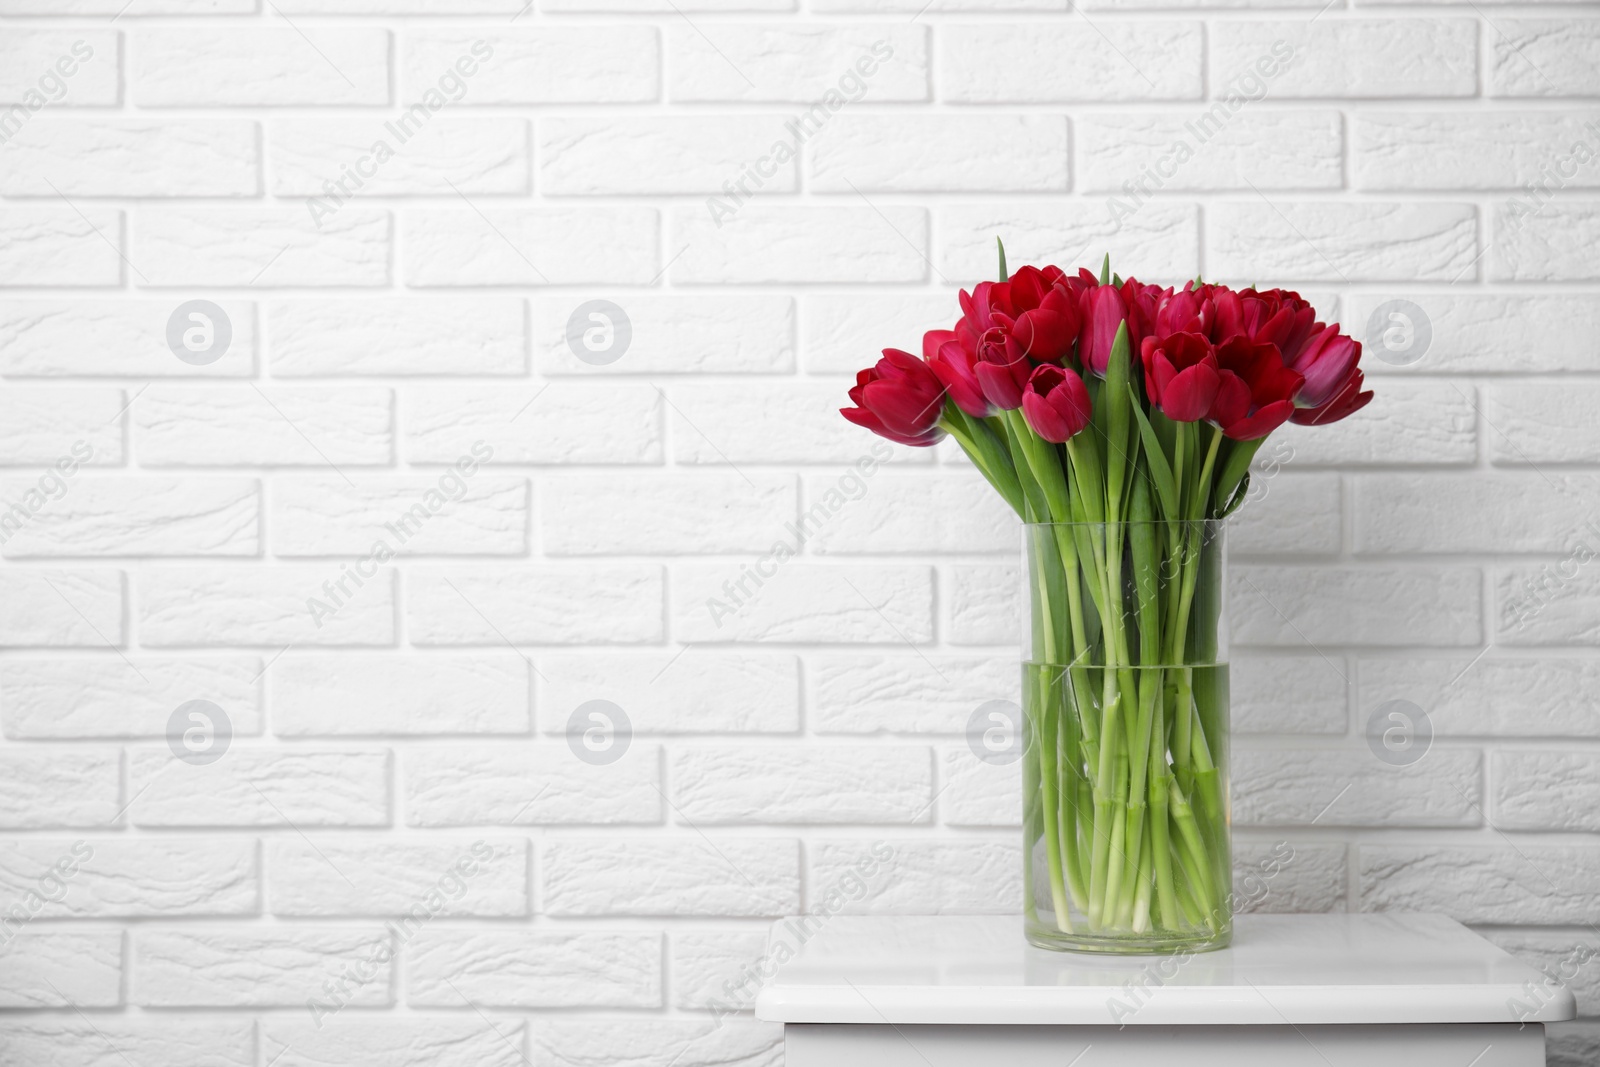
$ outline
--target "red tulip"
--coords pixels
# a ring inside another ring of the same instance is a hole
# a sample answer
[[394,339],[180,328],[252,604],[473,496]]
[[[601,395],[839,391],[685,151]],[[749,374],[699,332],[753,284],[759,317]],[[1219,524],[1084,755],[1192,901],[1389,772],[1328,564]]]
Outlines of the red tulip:
[[1304,425],[1323,425],[1340,420],[1364,407],[1373,397],[1372,391],[1362,391],[1363,373],[1357,368],[1346,380],[1340,390],[1320,407],[1311,409],[1303,408],[1296,409],[1291,418],[1294,423]]
[[1145,368],[1146,387],[1151,402],[1173,421],[1192,422],[1205,417],[1212,407],[1220,382],[1217,360],[1213,347],[1199,332],[1178,332],[1162,338],[1146,337],[1142,347],[1142,361]]
[[1126,318],[1126,309],[1121,295],[1115,287],[1105,285],[1084,292],[1082,299],[1082,321],[1079,340],[1079,363],[1086,370],[1098,376],[1104,376],[1118,329]]
[[990,328],[979,340],[977,360],[974,364],[974,373],[987,400],[999,410],[1013,410],[1021,406],[1021,391],[1033,368],[1019,342],[1009,333],[1008,324]]
[[1012,333],[1027,355],[1035,361],[1047,363],[1062,363],[1070,356],[1080,328],[1080,315],[1077,302],[1064,287],[1053,288],[1044,294],[1037,306],[1020,314],[1012,327]]
[[1344,389],[1355,371],[1361,350],[1360,343],[1341,333],[1336,325],[1321,327],[1294,356],[1285,353],[1285,361],[1291,368],[1306,377],[1305,384],[1295,398],[1297,406],[1304,408],[1319,408]]
[[849,390],[849,397],[856,407],[841,409],[841,414],[850,421],[897,443],[920,447],[934,444],[945,435],[936,425],[943,411],[944,386],[928,366],[911,354],[895,349],[884,349],[882,358],[874,367],[858,372],[856,385]]
[[1257,343],[1240,336],[1224,342],[1215,349],[1220,376],[1217,392],[1207,419],[1219,427],[1225,435],[1234,440],[1253,440],[1265,436],[1286,422],[1295,412],[1293,396],[1305,381],[1300,374],[1284,366],[1278,347],[1269,343]]
[[924,360],[948,392],[950,398],[964,413],[976,417],[989,417],[998,410],[989,403],[974,372],[975,352],[970,353],[957,338],[956,331],[933,330],[925,334],[923,344]]
[[1043,364],[1034,369],[1022,393],[1021,404],[1026,422],[1040,438],[1053,443],[1063,443],[1080,432],[1088,425],[1092,413],[1089,393],[1081,377],[1071,369],[1052,364]]

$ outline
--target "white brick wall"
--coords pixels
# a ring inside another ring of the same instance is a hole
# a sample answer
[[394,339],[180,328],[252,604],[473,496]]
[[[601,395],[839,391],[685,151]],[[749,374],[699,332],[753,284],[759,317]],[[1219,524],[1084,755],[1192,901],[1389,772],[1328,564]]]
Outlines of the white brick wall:
[[[1018,907],[1017,770],[975,761],[962,735],[979,704],[1016,695],[1014,524],[957,452],[884,446],[836,416],[854,369],[955,317],[954,290],[991,274],[996,233],[1017,261],[1099,262],[1166,283],[1193,277],[1297,286],[1359,337],[1390,300],[1420,307],[1432,344],[1409,362],[1368,345],[1374,404],[1333,429],[1287,429],[1267,451],[1233,541],[1235,805],[1241,871],[1288,841],[1295,857],[1252,906],[1270,910],[1441,909],[1555,971],[1600,921],[1600,423],[1600,20],[1589,3],[1548,0],[840,0],[0,0],[0,1010],[0,1064],[430,1067],[778,1065],[779,1035],[747,1015],[766,921],[797,910],[1008,911]],[[1363,738],[1369,716],[1394,699],[1427,712],[1433,748],[1408,768],[1378,762]],[[213,763],[174,759],[169,723],[193,699],[223,708],[233,736]],[[1587,1019],[1553,1033],[1552,1063],[1600,1064],[1600,961],[1572,978]],[[631,744],[614,764],[580,760],[566,733],[596,709],[625,714]],[[173,312],[194,299],[222,308],[227,350],[170,348]],[[584,346],[591,300],[621,307],[630,333]]]

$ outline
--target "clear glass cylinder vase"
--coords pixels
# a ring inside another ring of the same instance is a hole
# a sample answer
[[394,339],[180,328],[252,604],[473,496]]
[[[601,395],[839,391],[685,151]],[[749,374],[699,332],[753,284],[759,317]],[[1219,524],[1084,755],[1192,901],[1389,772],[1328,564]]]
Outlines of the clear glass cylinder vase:
[[1044,948],[1128,954],[1198,951],[1225,947],[1232,934],[1231,847],[1228,768],[1229,688],[1224,580],[1225,533],[1222,521],[1027,524],[1023,527],[1025,596],[1029,605],[1023,669],[1025,928],[1029,942]]

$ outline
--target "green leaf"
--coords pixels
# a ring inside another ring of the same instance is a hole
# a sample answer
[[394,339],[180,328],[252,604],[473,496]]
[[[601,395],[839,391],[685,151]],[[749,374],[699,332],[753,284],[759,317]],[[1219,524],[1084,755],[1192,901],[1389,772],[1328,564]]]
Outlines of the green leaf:
[[1107,434],[1108,447],[1105,456],[1108,473],[1107,496],[1108,502],[1107,521],[1115,521],[1122,503],[1122,493],[1131,459],[1128,455],[1129,428],[1128,409],[1131,396],[1131,344],[1127,321],[1122,321],[1115,337],[1106,368]]
[[999,281],[1006,282],[1009,278],[1006,255],[1002,240],[997,235],[998,261],[999,267],[998,271],[999,275]]
[[1169,522],[1180,518],[1177,488],[1173,473],[1160,441],[1141,408],[1135,400],[1132,407],[1144,445],[1145,455],[1165,517]]
[[1246,472],[1231,500],[1218,514],[1218,518],[1225,518],[1233,513],[1243,502],[1247,495],[1250,484],[1250,473]]
[[1215,499],[1219,501],[1227,501],[1231,504],[1235,491],[1248,472],[1249,466],[1255,455],[1267,438],[1263,437],[1253,441],[1235,442],[1216,479]]
[[1099,279],[1100,284],[1104,285],[1109,283],[1110,276],[1109,253],[1107,253],[1104,258]]

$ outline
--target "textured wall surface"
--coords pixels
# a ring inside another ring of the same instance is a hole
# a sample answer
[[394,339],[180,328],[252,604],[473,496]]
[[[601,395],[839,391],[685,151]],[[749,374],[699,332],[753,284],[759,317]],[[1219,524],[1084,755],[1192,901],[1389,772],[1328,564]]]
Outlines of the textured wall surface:
[[[0,1009],[4,1067],[465,1067],[778,1064],[781,1036],[748,1015],[769,920],[800,911],[1011,911],[1019,906],[1016,769],[976,760],[964,735],[975,708],[1016,694],[1016,528],[956,451],[891,449],[836,416],[853,370],[955,318],[954,290],[991,275],[997,233],[1015,262],[1113,263],[1148,280],[1293,284],[1363,340],[1376,402],[1346,423],[1269,442],[1234,540],[1235,805],[1240,873],[1293,851],[1249,892],[1249,907],[1281,911],[1442,910],[1573,983],[1584,1016],[1600,1019],[1600,506],[1600,13],[1591,4],[1331,0],[825,0],[0,0]],[[1600,1021],[1556,1028],[1552,1062],[1600,1064]],[[1410,742],[1369,744],[1369,722]]]

